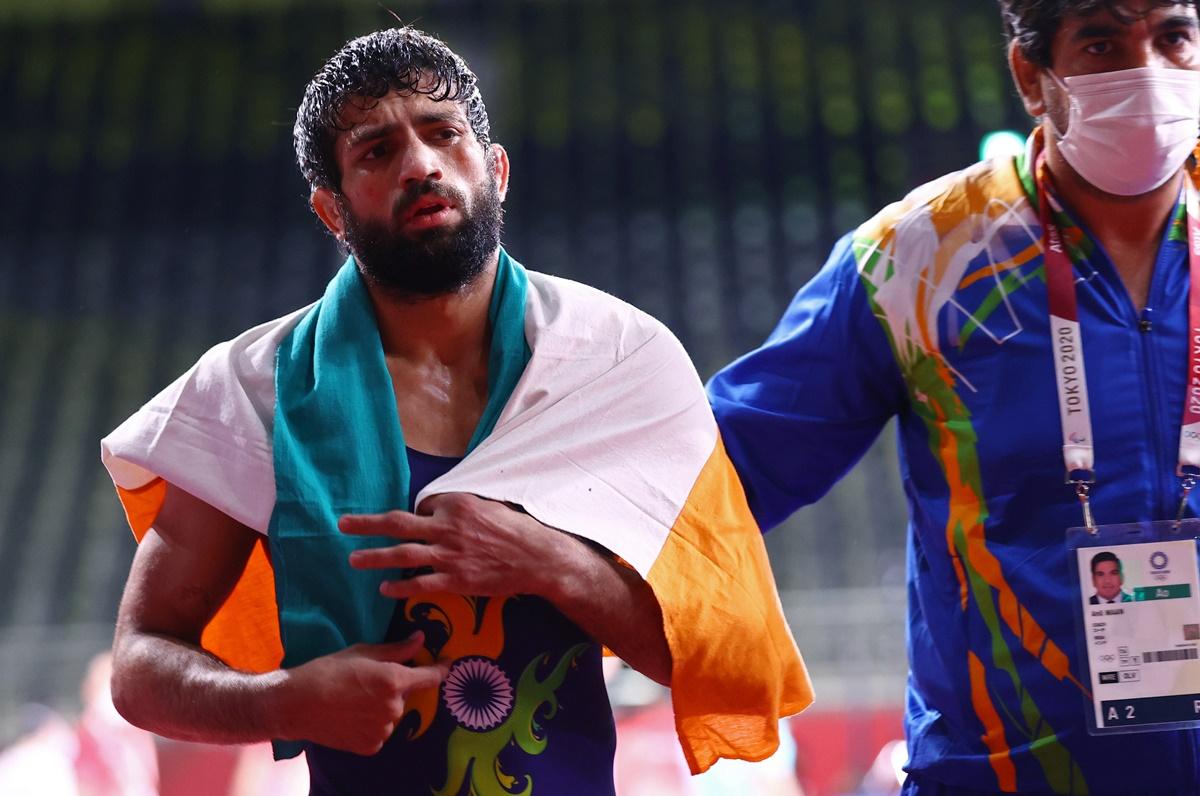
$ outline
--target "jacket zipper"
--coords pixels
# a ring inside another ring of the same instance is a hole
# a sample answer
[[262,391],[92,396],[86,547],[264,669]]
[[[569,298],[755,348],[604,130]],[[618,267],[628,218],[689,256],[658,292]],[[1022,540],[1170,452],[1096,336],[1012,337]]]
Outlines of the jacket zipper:
[[[1140,340],[1143,380],[1143,394],[1147,409],[1148,426],[1147,431],[1151,444],[1154,468],[1158,471],[1156,479],[1158,485],[1151,497],[1151,519],[1168,519],[1174,517],[1174,510],[1168,510],[1165,504],[1169,502],[1168,494],[1171,490],[1168,481],[1173,476],[1163,471],[1161,464],[1164,460],[1163,439],[1170,439],[1170,431],[1164,425],[1157,396],[1161,394],[1160,376],[1153,348],[1153,309],[1148,306],[1139,313],[1137,327]],[[1156,265],[1156,276],[1161,269]]]

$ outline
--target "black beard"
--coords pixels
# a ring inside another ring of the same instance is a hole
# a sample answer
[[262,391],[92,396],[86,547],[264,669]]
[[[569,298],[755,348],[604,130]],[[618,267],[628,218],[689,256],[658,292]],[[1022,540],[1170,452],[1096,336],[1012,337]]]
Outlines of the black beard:
[[345,242],[364,277],[397,298],[418,300],[455,293],[474,282],[485,270],[488,258],[498,248],[502,226],[502,210],[495,179],[490,179],[479,185],[468,205],[461,191],[428,180],[407,192],[393,207],[392,219],[402,218],[411,203],[430,194],[446,199],[460,209],[464,217],[457,227],[426,230],[414,240],[388,222],[358,219],[346,204],[342,203]]

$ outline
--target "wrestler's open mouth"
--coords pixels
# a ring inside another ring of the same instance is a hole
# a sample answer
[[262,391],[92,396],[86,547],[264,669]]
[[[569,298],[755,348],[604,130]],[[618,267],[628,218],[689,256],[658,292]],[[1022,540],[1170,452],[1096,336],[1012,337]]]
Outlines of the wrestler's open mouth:
[[441,199],[435,197],[421,198],[410,208],[405,218],[405,222],[420,218],[433,217],[453,207]]
[[405,212],[401,225],[410,232],[437,229],[453,223],[453,205],[438,197],[432,196],[419,199]]

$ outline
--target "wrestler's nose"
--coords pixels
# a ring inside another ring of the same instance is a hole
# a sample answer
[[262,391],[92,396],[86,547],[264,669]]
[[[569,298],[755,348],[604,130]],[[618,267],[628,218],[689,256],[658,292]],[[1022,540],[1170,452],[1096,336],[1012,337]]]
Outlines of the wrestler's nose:
[[398,177],[403,187],[421,183],[431,180],[441,180],[443,176],[438,152],[425,141],[416,141],[403,148],[401,155],[398,173]]

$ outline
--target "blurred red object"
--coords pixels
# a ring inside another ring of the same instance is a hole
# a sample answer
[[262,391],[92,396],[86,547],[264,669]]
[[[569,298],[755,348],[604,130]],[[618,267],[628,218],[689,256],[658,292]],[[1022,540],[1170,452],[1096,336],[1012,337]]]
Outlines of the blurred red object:
[[831,796],[857,792],[865,773],[871,769],[880,750],[886,745],[903,737],[903,710],[899,708],[867,708],[824,711],[810,710],[790,720],[792,732],[797,744],[797,774],[808,796]]

